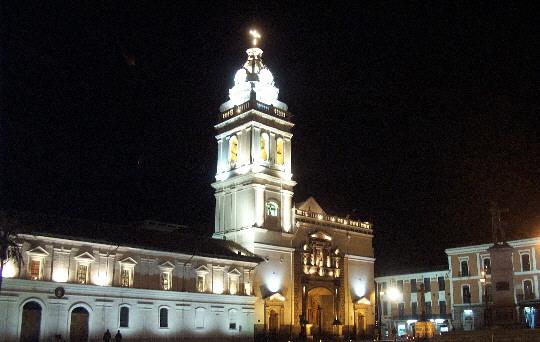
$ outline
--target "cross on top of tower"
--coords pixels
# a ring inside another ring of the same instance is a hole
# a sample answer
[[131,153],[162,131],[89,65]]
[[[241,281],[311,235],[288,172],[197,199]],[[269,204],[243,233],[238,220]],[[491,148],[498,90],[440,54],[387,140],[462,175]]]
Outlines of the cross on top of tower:
[[257,30],[253,29],[249,31],[249,33],[252,39],[252,43],[253,47],[256,47],[259,39],[261,38],[261,36],[258,32]]

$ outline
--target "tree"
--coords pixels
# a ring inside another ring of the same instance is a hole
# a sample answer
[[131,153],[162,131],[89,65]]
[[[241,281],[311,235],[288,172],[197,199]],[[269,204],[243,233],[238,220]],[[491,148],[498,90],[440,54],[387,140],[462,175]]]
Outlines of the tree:
[[19,243],[18,244],[17,227],[17,221],[9,216],[8,214],[2,211],[0,214],[0,293],[2,288],[4,266],[11,260],[19,266],[22,261],[22,255]]

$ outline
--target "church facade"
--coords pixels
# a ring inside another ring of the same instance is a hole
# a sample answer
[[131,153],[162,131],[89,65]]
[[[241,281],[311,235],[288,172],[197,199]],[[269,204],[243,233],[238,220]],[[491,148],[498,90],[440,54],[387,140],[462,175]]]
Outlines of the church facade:
[[82,222],[58,222],[45,218],[16,218],[25,228],[19,236],[23,258],[23,263],[8,262],[3,269],[4,280],[0,297],[0,340],[100,340],[107,329],[114,336],[118,330],[128,340],[251,340],[261,338],[287,339],[299,336],[373,336],[375,322],[374,256],[372,244],[373,232],[371,223],[330,215],[311,197],[298,205],[293,201],[294,185],[291,152],[293,123],[287,105],[278,99],[279,90],[275,85],[272,73],[262,62],[262,49],[254,47],[247,50],[248,59],[235,76],[234,85],[229,91],[229,100],[222,104],[215,129],[218,149],[217,171],[213,187],[215,191],[215,228],[212,238],[199,239],[184,233],[182,226],[150,222],[134,227],[118,227]]
[[278,99],[279,90],[275,85],[273,75],[263,62],[261,49],[254,47],[247,50],[248,60],[235,74],[234,86],[229,90],[229,100],[221,105],[218,121],[215,127],[217,132],[218,158],[216,181],[212,184],[215,189],[216,205],[214,238],[232,240],[265,260],[255,268],[254,289],[257,300],[255,304],[255,332],[281,336],[342,334],[366,336],[372,334],[375,318],[374,305],[373,250],[372,245],[373,231],[370,223],[328,215],[312,197],[294,206],[293,195],[295,183],[292,172],[291,151],[293,125],[287,105]]

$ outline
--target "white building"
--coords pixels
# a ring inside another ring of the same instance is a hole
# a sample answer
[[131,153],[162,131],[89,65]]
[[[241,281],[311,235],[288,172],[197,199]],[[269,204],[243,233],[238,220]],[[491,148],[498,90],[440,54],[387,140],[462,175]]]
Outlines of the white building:
[[[69,225],[50,224],[46,218],[28,222],[27,226],[36,228],[36,233],[21,234],[24,265],[9,264],[4,273],[6,278],[0,298],[0,339],[15,340],[50,339],[59,334],[72,340],[101,339],[107,328],[114,335],[118,329],[128,339],[178,339],[182,340],[251,339],[270,335],[283,338],[300,335],[372,335],[375,323],[372,230],[370,223],[327,214],[312,197],[295,206],[293,199],[292,130],[293,124],[286,104],[278,100],[278,92],[272,74],[262,61],[262,49],[254,47],[247,50],[248,60],[235,76],[234,85],[229,91],[229,100],[221,105],[217,129],[218,157],[216,179],[214,183],[216,201],[214,238],[200,241],[179,232],[182,228],[164,224],[150,224],[150,228],[112,227],[93,224],[85,228],[80,222]],[[67,229],[73,232],[69,237],[54,233]]]

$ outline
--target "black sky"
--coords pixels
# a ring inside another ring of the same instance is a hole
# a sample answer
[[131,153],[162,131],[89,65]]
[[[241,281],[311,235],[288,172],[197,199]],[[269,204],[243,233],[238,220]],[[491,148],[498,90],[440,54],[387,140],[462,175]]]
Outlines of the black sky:
[[393,2],[328,4],[260,2],[188,3],[90,2],[59,6],[44,2],[27,7],[15,1],[3,3],[2,38],[2,207],[112,222],[135,221],[148,218],[191,225],[204,234],[213,230],[214,198],[210,184],[215,173],[216,147],[213,128],[220,103],[225,101],[236,70],[244,63],[248,28],[255,27],[261,31],[265,62],[273,72],[283,100],[294,114],[293,163],[296,202],[313,194],[328,212],[367,219],[375,223],[375,244],[379,270],[445,263],[443,248],[488,240],[489,232],[489,201],[496,200],[511,211],[504,217],[515,238],[540,234],[539,42],[538,18],[525,3],[471,5],[467,2],[419,2],[414,5]]

